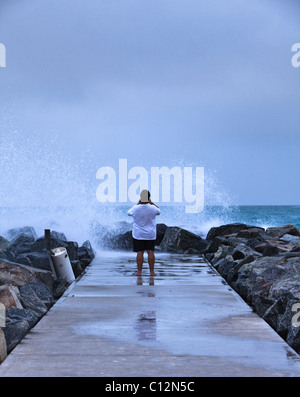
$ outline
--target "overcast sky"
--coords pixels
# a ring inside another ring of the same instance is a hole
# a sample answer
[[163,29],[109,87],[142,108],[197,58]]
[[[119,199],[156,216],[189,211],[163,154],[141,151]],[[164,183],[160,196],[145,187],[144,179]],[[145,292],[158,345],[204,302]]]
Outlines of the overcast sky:
[[[300,68],[291,67],[292,45],[300,40],[300,6],[297,0],[150,0],[0,0],[0,42],[5,44],[7,53],[7,68],[0,68],[0,120],[2,186],[9,171],[12,179],[20,177],[27,160],[35,164],[36,156],[45,156],[46,163],[37,162],[31,169],[38,179],[40,175],[38,169],[55,161],[55,146],[68,155],[77,170],[97,186],[95,176],[98,168],[104,166],[116,166],[119,158],[128,158],[128,167],[175,166],[192,165],[204,167],[207,175],[214,175],[237,204],[299,204],[300,134],[299,128],[300,94]],[[37,153],[33,148],[51,146],[51,156],[47,157],[46,148]],[[12,159],[12,153],[19,144],[22,156]],[[16,171],[16,176],[8,167],[9,162]],[[10,153],[4,162],[5,153]]]

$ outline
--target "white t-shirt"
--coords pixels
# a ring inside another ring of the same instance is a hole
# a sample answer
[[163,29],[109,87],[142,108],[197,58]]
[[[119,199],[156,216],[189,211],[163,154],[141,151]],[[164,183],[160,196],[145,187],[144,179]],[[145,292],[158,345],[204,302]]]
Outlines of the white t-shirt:
[[156,240],[156,222],[155,217],[160,214],[160,210],[155,205],[147,204],[138,204],[140,205],[135,205],[128,211],[128,215],[133,217],[133,229],[132,234],[133,238],[140,240]]

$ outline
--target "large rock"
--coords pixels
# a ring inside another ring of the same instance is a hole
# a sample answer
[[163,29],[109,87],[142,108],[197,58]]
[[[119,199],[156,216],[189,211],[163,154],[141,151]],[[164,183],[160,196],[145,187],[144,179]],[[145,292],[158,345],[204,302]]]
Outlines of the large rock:
[[247,303],[251,305],[252,303],[252,297],[253,283],[250,276],[252,271],[255,267],[254,260],[254,262],[247,263],[242,266],[237,271],[236,281],[232,284],[231,284],[234,288],[239,294]]
[[21,286],[29,282],[34,281],[38,281],[42,282],[46,284],[51,291],[53,286],[54,277],[51,272],[44,270],[40,269],[36,269],[28,266],[0,259],[0,285],[6,284],[10,284],[14,286]]
[[[20,316],[20,318],[11,318],[7,313],[6,326],[3,330],[5,335],[5,336],[7,347],[7,353],[9,354],[23,338],[24,338],[31,328],[30,322],[27,319]],[[26,309],[18,309],[17,310],[23,311]],[[9,309],[7,310],[11,310],[13,309]]]
[[287,234],[295,236],[300,236],[300,229],[295,226],[296,225],[289,224],[288,225],[276,227],[273,227],[267,228],[266,233],[271,236],[276,238],[280,238]]
[[18,308],[10,308],[6,310],[6,326],[10,324],[24,320],[28,322],[28,327],[31,328],[35,326],[39,319],[39,318],[38,314],[31,310],[23,308],[22,309]]
[[0,237],[0,256],[1,254],[1,253],[5,252],[5,251],[10,244],[10,242],[5,238],[1,236]]
[[83,271],[83,269],[79,261],[77,260],[75,261],[70,261],[71,265],[75,278],[79,277]]
[[65,277],[59,277],[54,281],[53,286],[53,296],[55,300],[59,299],[64,293],[66,291],[70,284],[67,281]]
[[[271,285],[275,285],[276,282],[284,279],[293,278],[300,280],[300,272],[299,259],[297,256],[291,257],[282,254],[274,257],[261,257],[252,262],[241,267],[238,272],[239,274],[236,285],[238,285],[238,281],[247,278],[252,285],[250,293],[262,293],[266,294],[270,289]],[[274,289],[273,292],[273,296],[277,298],[280,296],[274,294]],[[261,291],[263,287],[265,291]]]
[[17,238],[17,237],[21,235],[25,235],[31,239],[33,241],[37,239],[37,235],[35,231],[34,227],[30,226],[26,226],[24,227],[20,227],[9,229],[6,233],[5,237],[10,241]]
[[[128,251],[133,249],[132,230],[129,230],[125,232],[119,233],[110,232],[104,233],[101,228],[101,235],[102,236],[98,235],[98,242],[99,246],[110,249],[117,250],[124,250]],[[160,245],[167,229],[167,226],[164,224],[157,224],[157,237],[155,243],[156,247]]]
[[209,244],[207,248],[207,253],[213,253],[213,254],[217,252],[221,244],[222,245],[229,246],[233,247],[232,246],[227,240],[227,238],[223,237],[216,237],[211,240],[210,240]]
[[28,240],[26,236],[21,235],[21,236],[16,237],[16,239],[12,241],[6,249],[3,255],[3,257],[11,261],[15,261],[17,257],[25,253],[29,253],[35,250],[32,249],[34,241],[33,241],[29,238]]
[[43,283],[39,282],[31,282],[25,285],[30,287],[30,289],[34,291],[34,292],[47,308],[48,309],[50,309],[55,302],[55,300],[52,293],[48,287]]
[[280,240],[285,241],[287,241],[295,244],[300,243],[300,237],[298,236],[293,235],[289,234],[287,234],[283,235],[280,239]]
[[300,354],[300,326],[295,327],[291,326],[290,326],[288,330],[288,334],[286,340],[289,345],[299,354]]
[[279,254],[280,250],[278,246],[271,244],[262,244],[256,247],[258,252],[261,252],[263,256],[274,256]]
[[286,298],[283,296],[276,299],[273,298],[273,304],[270,305],[264,313],[262,317],[273,329],[277,331],[277,322],[278,316],[284,313],[286,309],[287,302]]
[[84,242],[81,247],[78,248],[78,259],[82,267],[84,268],[90,264],[95,257],[95,254],[91,244],[89,240],[88,240]]
[[10,242],[10,244],[7,248],[8,251],[12,251],[13,252],[17,251],[18,247],[20,246],[34,243],[37,240],[31,235],[25,234],[21,234],[17,236]]
[[215,267],[222,276],[222,277],[227,278],[229,273],[235,265],[236,264],[235,262],[230,255],[227,256],[222,258],[216,262]]
[[160,247],[162,251],[171,252],[184,252],[189,249],[192,248],[200,253],[206,250],[209,244],[199,236],[193,233],[179,227],[167,227],[162,241]]
[[14,286],[20,286],[25,284],[30,281],[37,281],[35,274],[33,270],[27,266],[7,261],[2,260],[0,264],[0,285],[6,284],[10,284]]
[[234,249],[232,253],[232,255],[233,259],[237,260],[246,258],[247,256],[251,256],[258,257],[262,254],[254,250],[247,245],[243,243],[239,243]]
[[37,294],[31,283],[29,283],[20,287],[20,289],[21,301],[24,308],[33,311],[40,318],[48,311],[47,307]]
[[300,278],[299,273],[300,270],[298,265],[295,272],[295,262],[289,260],[288,266],[289,270],[282,279],[275,280],[270,287],[269,296],[273,297],[277,299],[281,297],[286,297],[287,301],[288,300],[300,301],[300,287],[299,282]]
[[[41,253],[45,253],[45,241],[44,237],[40,237],[35,239],[30,235],[21,234],[16,237],[10,244],[7,248],[5,256],[8,259],[15,262],[17,258],[21,256],[24,257],[24,254]],[[50,236],[50,249],[61,247],[66,248],[69,256],[70,260],[78,260],[78,242],[68,241],[64,233],[57,232],[55,231],[51,231]]]
[[[271,307],[273,307],[276,301],[274,299],[264,295],[260,294],[257,294],[252,297],[252,305],[254,310],[259,316],[264,317],[267,311],[270,310]],[[274,324],[276,325],[276,323],[274,320]]]
[[51,271],[51,267],[49,261],[48,255],[46,250],[42,251],[44,252],[34,252],[24,253],[18,256],[15,260],[18,264],[19,263],[30,266],[30,267],[42,269],[46,270]]
[[7,352],[6,341],[4,333],[0,327],[0,364],[5,360],[7,356]]
[[248,256],[244,259],[237,261],[233,261],[236,263],[235,264],[229,271],[227,275],[228,276],[222,274],[223,277],[226,278],[227,282],[231,285],[235,287],[235,281],[236,283],[238,276],[239,278],[239,270],[245,265],[253,262],[257,259],[256,255],[255,257],[251,255],[249,256]]
[[[214,254],[210,262],[216,267],[217,262],[221,259],[226,257],[229,255],[231,255],[234,249],[233,247],[226,245],[221,244],[218,248],[218,249]],[[231,259],[233,259],[232,257]]]
[[133,248],[132,231],[127,231],[127,232],[119,234],[113,235],[108,235],[104,240],[103,238],[102,245],[106,248],[116,250],[132,250]]
[[235,234],[243,230],[251,228],[252,229],[254,228],[259,229],[254,226],[252,226],[240,223],[230,223],[232,224],[228,224],[217,227],[214,227],[210,229],[207,235],[206,240],[210,241],[211,240],[216,237],[220,237]]
[[22,306],[20,300],[20,296],[18,288],[11,285],[4,285],[0,286],[0,303],[4,305],[6,309],[13,307],[22,308]]
[[299,304],[299,300],[289,299],[285,310],[283,314],[279,314],[277,318],[277,331],[285,340],[286,338],[287,343],[299,353],[300,353],[300,327]]
[[261,238],[268,238],[268,236],[264,229],[260,227],[248,227],[245,229],[240,230],[237,234],[237,237],[240,237],[248,239]]
[[164,236],[167,229],[167,225],[162,223],[158,223],[160,224],[157,224],[157,236],[156,240],[155,245],[160,245],[162,241]]

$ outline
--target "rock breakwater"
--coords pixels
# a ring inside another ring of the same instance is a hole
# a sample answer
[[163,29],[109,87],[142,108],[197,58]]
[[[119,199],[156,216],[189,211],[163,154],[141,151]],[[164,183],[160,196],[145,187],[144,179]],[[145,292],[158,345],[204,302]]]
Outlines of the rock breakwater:
[[296,351],[300,354],[300,322],[298,318],[300,299],[300,229],[292,225],[288,225],[264,229],[243,224],[231,224],[211,229],[205,239],[209,244],[207,249],[203,252],[206,258],[237,293]]
[[[38,238],[33,227],[25,227],[9,230],[4,237],[0,235],[0,327],[0,364],[5,358],[24,337],[28,332],[47,312],[63,294],[69,285],[65,278],[61,277],[57,278],[52,274],[47,252],[45,248],[45,242],[44,237]],[[79,247],[77,242],[69,241],[63,233],[52,231],[50,235],[50,248],[65,247],[69,256],[75,277],[79,277],[95,256],[89,240]]]

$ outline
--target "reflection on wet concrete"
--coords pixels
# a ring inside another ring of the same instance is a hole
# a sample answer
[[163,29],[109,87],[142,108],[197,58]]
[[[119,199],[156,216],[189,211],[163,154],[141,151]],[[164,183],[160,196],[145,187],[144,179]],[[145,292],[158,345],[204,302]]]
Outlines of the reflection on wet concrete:
[[155,277],[150,275],[147,279],[147,282],[144,276],[144,278],[141,276],[137,276],[137,285],[155,285],[155,281],[154,283]]
[[137,340],[140,341],[156,341],[157,334],[157,330],[156,315],[154,311],[146,311],[148,312],[141,313],[138,318],[134,327],[136,331],[137,335]]
[[[155,311],[147,311],[140,314],[134,326],[134,328],[137,334],[137,341],[156,341],[157,329],[156,316]],[[150,275],[147,278],[142,276],[137,276],[137,285],[140,286],[146,285],[153,286],[155,285],[155,277]],[[150,291],[145,291],[144,289],[136,293],[144,297],[155,297],[154,292]]]

